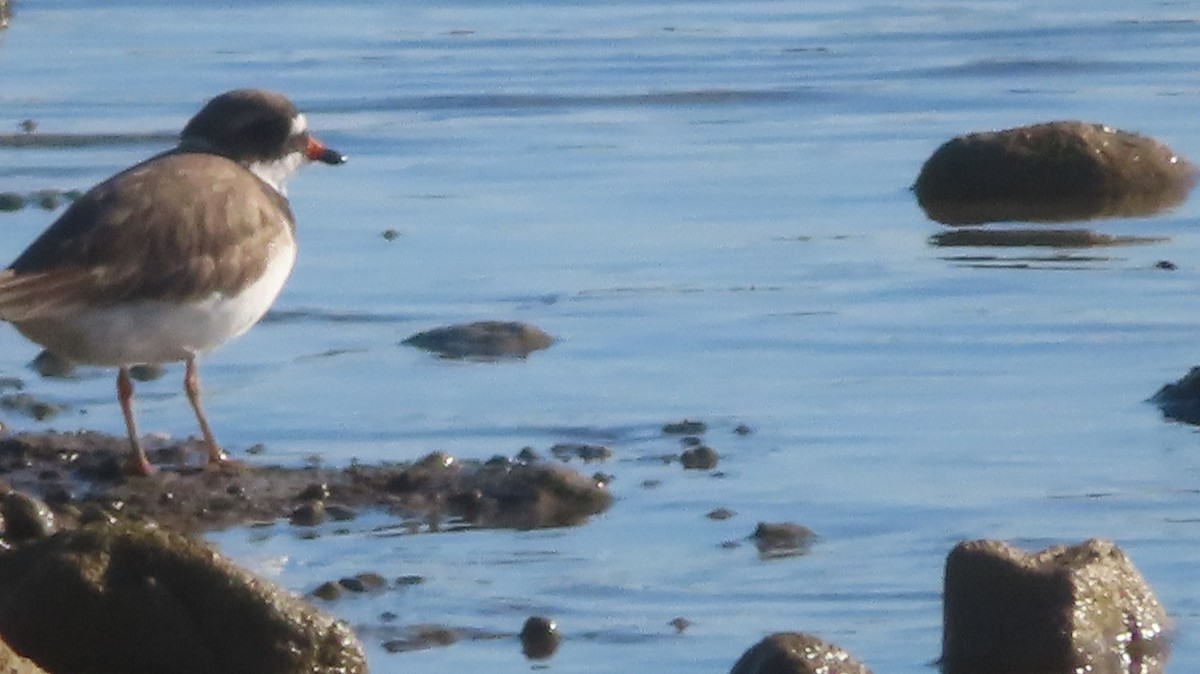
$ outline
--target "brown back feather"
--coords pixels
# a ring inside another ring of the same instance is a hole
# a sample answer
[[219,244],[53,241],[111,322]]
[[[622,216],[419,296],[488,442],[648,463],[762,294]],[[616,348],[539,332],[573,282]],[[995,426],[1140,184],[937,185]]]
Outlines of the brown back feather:
[[131,168],[103,182],[82,196],[0,275],[0,319],[18,321],[69,311],[82,305],[107,305],[140,300],[184,301],[217,293],[232,294],[260,276],[266,265],[264,250],[294,222],[286,199],[239,164],[219,156],[200,153],[166,153]]

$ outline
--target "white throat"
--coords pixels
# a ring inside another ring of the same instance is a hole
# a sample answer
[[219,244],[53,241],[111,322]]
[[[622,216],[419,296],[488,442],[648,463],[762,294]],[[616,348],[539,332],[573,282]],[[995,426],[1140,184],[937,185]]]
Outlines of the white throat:
[[270,185],[282,196],[287,196],[286,182],[306,161],[305,155],[299,150],[272,161],[261,161],[248,163],[247,168],[261,179]]

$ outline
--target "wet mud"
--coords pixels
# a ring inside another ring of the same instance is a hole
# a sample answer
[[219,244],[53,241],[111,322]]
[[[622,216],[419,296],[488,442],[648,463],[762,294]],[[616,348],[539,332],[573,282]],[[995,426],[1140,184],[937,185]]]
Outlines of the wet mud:
[[533,528],[576,525],[608,508],[612,499],[605,485],[556,462],[523,462],[500,457],[486,462],[462,461],[438,452],[414,463],[328,468],[299,468],[234,464],[216,470],[205,466],[202,443],[192,439],[147,447],[150,459],[160,470],[148,477],[128,477],[122,469],[129,450],[126,439],[93,432],[66,433],[19,433],[0,437],[0,478],[5,482],[4,491],[22,491],[44,500],[65,525],[96,518],[153,520],[174,530],[190,533],[287,519],[297,526],[312,526],[331,519],[351,519],[364,509],[379,509],[433,528],[452,523],[481,527]]

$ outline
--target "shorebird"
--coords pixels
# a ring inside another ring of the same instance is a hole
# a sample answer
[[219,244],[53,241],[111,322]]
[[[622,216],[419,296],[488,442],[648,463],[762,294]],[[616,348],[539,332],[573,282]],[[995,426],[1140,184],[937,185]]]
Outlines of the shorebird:
[[142,446],[133,409],[132,365],[185,362],[184,389],[197,419],[211,466],[229,461],[215,439],[202,407],[197,357],[245,332],[262,318],[282,289],[296,259],[295,221],[286,197],[286,181],[301,165],[316,161],[334,166],[346,159],[310,135],[305,117],[283,94],[242,88],[213,97],[183,128],[178,146],[110,177],[81,196],[0,275],[0,318],[11,323],[24,336],[70,362],[117,367],[116,390],[132,451],[127,470],[142,476],[154,472]]

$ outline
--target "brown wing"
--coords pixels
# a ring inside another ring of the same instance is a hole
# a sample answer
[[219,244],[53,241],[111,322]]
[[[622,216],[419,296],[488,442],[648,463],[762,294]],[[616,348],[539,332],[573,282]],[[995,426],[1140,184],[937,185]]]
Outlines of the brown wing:
[[70,311],[82,305],[105,305],[138,300],[188,300],[217,292],[231,294],[261,275],[266,263],[265,254],[271,243],[293,225],[292,215],[286,199],[235,162],[212,154],[165,154],[111,177],[82,196],[0,275],[0,319],[18,321]]

